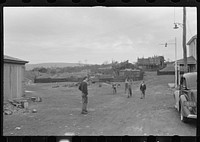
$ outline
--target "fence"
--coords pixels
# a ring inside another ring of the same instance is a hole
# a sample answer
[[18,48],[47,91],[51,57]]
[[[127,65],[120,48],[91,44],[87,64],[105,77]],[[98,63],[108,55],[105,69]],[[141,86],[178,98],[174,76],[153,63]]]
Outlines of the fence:
[[[161,71],[157,70],[157,75],[175,75],[175,71]],[[185,71],[180,71],[180,74],[183,74],[184,72]]]

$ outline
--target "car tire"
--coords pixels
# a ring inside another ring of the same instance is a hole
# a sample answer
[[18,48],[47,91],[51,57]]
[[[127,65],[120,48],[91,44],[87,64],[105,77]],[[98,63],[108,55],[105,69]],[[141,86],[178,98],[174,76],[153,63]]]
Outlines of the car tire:
[[180,114],[180,118],[182,122],[187,123],[188,120],[187,117],[183,116],[182,104],[181,103]]

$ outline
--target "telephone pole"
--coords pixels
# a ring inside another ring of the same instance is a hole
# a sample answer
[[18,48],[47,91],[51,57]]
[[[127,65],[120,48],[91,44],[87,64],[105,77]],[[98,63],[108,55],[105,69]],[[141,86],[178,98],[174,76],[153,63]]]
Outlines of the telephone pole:
[[183,46],[183,51],[184,65],[184,71],[185,73],[188,72],[187,61],[187,55],[186,40],[186,9],[187,8],[183,7],[183,44],[182,42]]

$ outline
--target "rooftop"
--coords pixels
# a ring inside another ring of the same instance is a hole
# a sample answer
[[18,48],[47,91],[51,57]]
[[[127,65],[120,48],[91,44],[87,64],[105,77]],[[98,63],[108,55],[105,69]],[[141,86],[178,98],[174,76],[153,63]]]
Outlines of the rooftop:
[[4,63],[10,63],[23,64],[28,63],[28,61],[23,60],[16,58],[5,55],[4,56]]
[[197,34],[195,35],[188,41],[187,45],[190,45],[193,40],[197,39]]
[[[187,64],[196,64],[197,62],[193,56],[189,56],[191,57],[187,57]],[[184,59],[179,59],[178,61],[177,59],[177,64],[184,64]]]

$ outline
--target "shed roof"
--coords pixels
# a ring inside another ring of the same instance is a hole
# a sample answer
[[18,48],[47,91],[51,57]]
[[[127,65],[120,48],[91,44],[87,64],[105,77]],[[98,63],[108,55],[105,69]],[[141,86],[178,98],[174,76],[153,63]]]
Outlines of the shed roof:
[[195,35],[188,41],[187,45],[190,45],[193,40],[196,39],[197,39],[197,35]]
[[27,61],[16,58],[5,55],[4,56],[4,63],[9,63],[20,64],[24,64],[29,62]]

